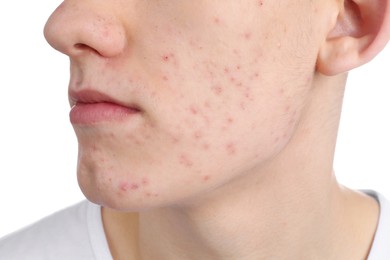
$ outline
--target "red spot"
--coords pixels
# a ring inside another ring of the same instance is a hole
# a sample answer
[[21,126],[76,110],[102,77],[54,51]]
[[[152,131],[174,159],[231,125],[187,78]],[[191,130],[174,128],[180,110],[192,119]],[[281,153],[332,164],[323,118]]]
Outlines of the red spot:
[[253,35],[249,32],[248,32],[244,34],[245,39],[250,40],[252,36]]
[[201,131],[196,131],[196,133],[195,131],[193,135],[195,139],[199,139],[203,136],[202,135]]
[[214,17],[214,23],[216,24],[220,24],[220,19],[218,17]]
[[169,80],[167,76],[163,76],[162,78],[164,81],[168,81]]
[[133,190],[137,190],[139,187],[139,185],[134,183],[130,185],[130,189]]
[[206,143],[204,144],[203,144],[202,148],[205,150],[209,150],[210,146],[210,145]]
[[207,182],[208,181],[210,180],[210,176],[209,175],[205,175],[204,177],[203,175],[203,181]]
[[193,166],[193,162],[187,155],[183,154],[179,157],[180,164],[181,164],[187,167],[191,167]]
[[150,183],[149,182],[148,178],[144,177],[143,179],[142,177],[141,183],[145,186],[146,186]]
[[234,119],[230,117],[228,119],[227,117],[227,121],[230,125],[231,124],[234,122]]
[[162,58],[163,60],[167,62],[167,60],[168,62],[170,57],[168,55],[164,55]]
[[264,3],[263,0],[258,0],[258,6],[261,6],[259,7],[263,6]]
[[228,143],[226,146],[226,150],[228,153],[228,154],[232,155],[236,154],[236,147],[234,143]]
[[225,73],[229,73],[230,69],[229,71],[229,68],[225,67],[224,70]]
[[135,183],[133,183],[123,182],[120,186],[120,188],[121,190],[127,192],[125,191],[132,190],[137,190],[139,187],[139,185]]
[[190,112],[194,115],[198,114],[198,110],[195,106],[191,106],[190,108]]
[[127,183],[123,183],[120,185],[120,189],[123,191],[127,191],[129,188],[130,187],[128,183],[126,182]]
[[222,92],[222,87],[220,86],[216,86],[212,87],[213,92],[217,95],[220,95]]

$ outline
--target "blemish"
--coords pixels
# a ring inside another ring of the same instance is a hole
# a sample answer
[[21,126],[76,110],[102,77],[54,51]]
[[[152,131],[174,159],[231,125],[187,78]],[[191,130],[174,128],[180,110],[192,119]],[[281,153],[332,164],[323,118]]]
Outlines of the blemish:
[[125,192],[129,190],[137,190],[139,187],[139,185],[135,183],[131,183],[125,182],[120,185],[120,189]]
[[257,3],[259,7],[262,7],[264,4],[264,0],[257,0]]
[[180,164],[181,164],[187,167],[191,167],[193,166],[193,162],[187,155],[183,154],[181,156],[180,154],[179,160]]
[[149,183],[149,179],[145,177],[143,177],[141,181],[142,185],[147,186]]
[[202,176],[204,177],[202,178],[204,182],[206,182],[210,180],[210,176],[208,175],[204,175],[206,176]]
[[248,32],[244,34],[244,38],[247,40],[250,40],[252,36],[253,35],[249,32]]
[[231,124],[234,122],[234,119],[230,117],[228,119],[227,117],[227,121],[230,125]]
[[216,24],[220,24],[220,20],[219,17],[214,17],[214,23]]
[[134,183],[130,185],[130,189],[133,190],[137,190],[139,187],[139,185],[135,183]]
[[203,144],[202,148],[204,149],[202,150],[209,150],[210,146],[208,143],[204,143],[206,144]]
[[228,154],[232,155],[236,154],[236,145],[233,143],[228,143],[226,146],[226,150],[228,153]]
[[214,93],[214,94],[219,96],[222,92],[222,87],[218,85],[216,86],[214,86],[213,85],[212,90]]
[[166,62],[168,62],[170,57],[168,56],[170,55],[165,55],[161,58]]
[[192,114],[194,115],[198,114],[199,111],[198,110],[195,106],[191,106],[189,109]]
[[195,131],[193,135],[195,139],[200,139],[202,136],[202,132],[200,131]]
[[167,76],[163,76],[162,78],[164,81],[168,81],[169,80]]

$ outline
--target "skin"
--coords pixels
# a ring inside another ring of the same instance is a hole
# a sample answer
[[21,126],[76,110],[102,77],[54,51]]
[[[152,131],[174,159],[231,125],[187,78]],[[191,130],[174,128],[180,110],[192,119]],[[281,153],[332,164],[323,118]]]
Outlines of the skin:
[[103,220],[106,234],[114,259],[286,259],[361,259],[368,254],[377,223],[378,205],[371,198],[343,187],[337,183],[332,168],[339,119],[346,77],[344,70],[332,77],[323,75],[320,71],[332,73],[326,63],[329,51],[323,44],[329,35],[336,36],[348,31],[345,27],[352,22],[337,28],[337,16],[341,9],[337,1],[262,1],[252,0],[202,1],[66,0],[50,17],[45,28],[45,36],[52,46],[70,57],[71,68],[70,91],[94,89],[138,108],[140,113],[120,121],[101,122],[91,125],[73,124],[79,142],[78,177],[80,187],[88,199],[103,206]]

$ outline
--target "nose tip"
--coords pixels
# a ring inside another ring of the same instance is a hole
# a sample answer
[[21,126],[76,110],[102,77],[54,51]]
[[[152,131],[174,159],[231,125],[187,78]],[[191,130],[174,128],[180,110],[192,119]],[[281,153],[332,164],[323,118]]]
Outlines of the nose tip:
[[49,18],[44,28],[44,35],[49,44],[57,50],[69,56],[77,56],[88,51],[92,51],[104,57],[112,57],[122,53],[126,45],[126,36],[124,28],[121,24],[109,10],[99,10],[91,5],[79,4],[75,0],[74,3],[66,2],[62,3],[53,13]]

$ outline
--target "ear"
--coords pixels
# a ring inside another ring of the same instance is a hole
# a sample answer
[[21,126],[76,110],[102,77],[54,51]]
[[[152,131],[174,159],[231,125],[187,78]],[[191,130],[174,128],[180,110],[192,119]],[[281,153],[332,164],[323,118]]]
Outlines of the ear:
[[390,37],[390,0],[340,0],[341,2],[339,13],[337,20],[320,48],[317,61],[317,71],[328,76],[331,76],[347,72],[352,69],[362,65],[368,62],[376,56],[386,45]]

